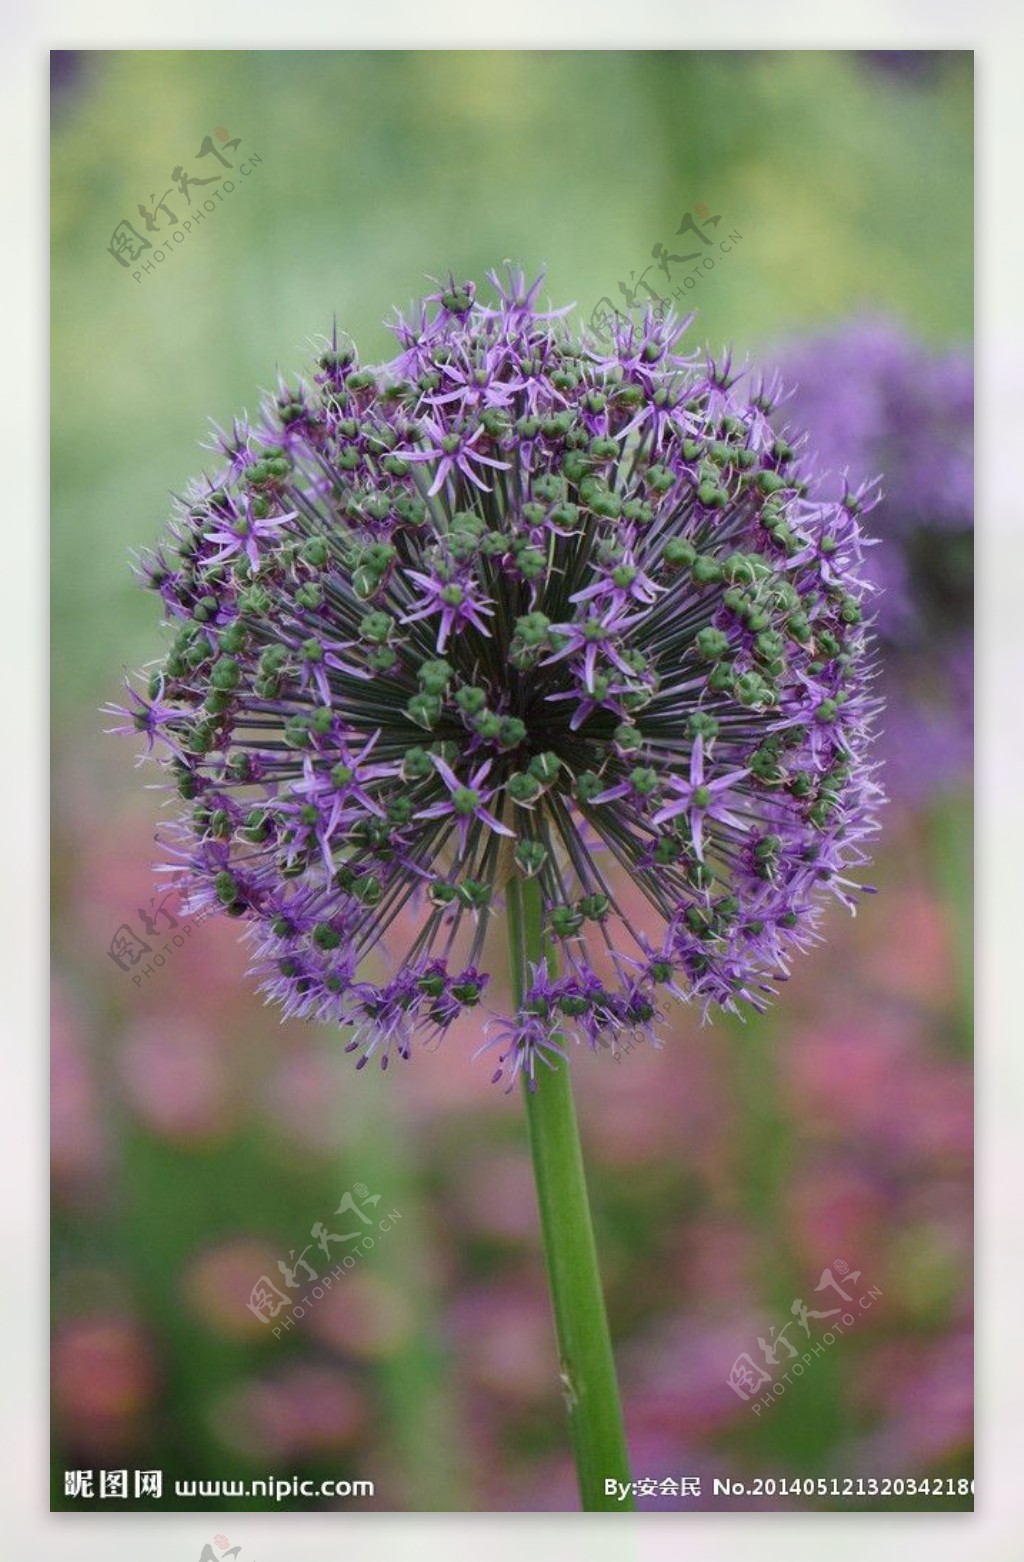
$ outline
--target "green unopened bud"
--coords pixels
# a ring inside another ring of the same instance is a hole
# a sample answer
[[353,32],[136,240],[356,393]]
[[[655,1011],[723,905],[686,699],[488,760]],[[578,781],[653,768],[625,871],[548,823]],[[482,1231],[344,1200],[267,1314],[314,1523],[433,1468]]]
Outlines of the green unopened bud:
[[716,583],[722,579],[723,572],[721,563],[715,558],[709,555],[698,555],[693,563],[691,573],[695,582],[702,585]]
[[465,1007],[469,1008],[477,1006],[482,994],[482,984],[477,981],[454,982],[451,989],[452,996]]
[[654,511],[652,505],[645,500],[635,498],[624,501],[622,507],[622,516],[624,520],[640,527],[645,527],[650,525],[654,517]]
[[437,696],[423,692],[411,697],[406,706],[407,714],[415,724],[427,730],[432,730],[440,719],[442,712],[442,700]]
[[567,411],[562,411],[546,418],[541,421],[541,431],[547,439],[562,439],[568,433],[574,421],[573,414]]
[[487,696],[484,690],[475,686],[467,685],[460,688],[455,695],[455,702],[464,715],[471,717],[478,715],[486,708]]
[[705,627],[697,633],[694,643],[696,652],[703,660],[712,661],[720,660],[727,652],[730,646],[729,638],[723,631],[710,627]]
[[547,848],[540,842],[535,840],[526,840],[518,843],[514,852],[514,857],[517,867],[524,876],[529,878],[534,876],[541,871],[548,856]]
[[663,556],[666,565],[672,568],[691,568],[694,564],[697,557],[697,551],[693,544],[684,538],[671,538],[665,545]]
[[706,508],[722,508],[728,503],[728,496],[726,491],[715,482],[705,480],[700,483],[697,490],[697,501]]
[[529,773],[533,776],[543,785],[547,785],[556,779],[561,767],[561,762],[555,753],[547,751],[532,757],[528,767]]
[[670,833],[660,836],[656,843],[654,851],[655,862],[661,866],[668,866],[678,862],[683,854],[683,843],[679,837]]
[[701,736],[707,744],[717,736],[719,729],[719,722],[715,717],[700,711],[691,714],[687,720],[687,733],[694,738]]
[[509,797],[515,802],[522,805],[528,805],[535,801],[541,794],[541,786],[536,777],[526,772],[518,772],[511,775],[506,782],[506,791]]
[[487,529],[485,521],[473,511],[456,511],[451,518],[450,524],[452,532],[461,532],[470,536],[480,536]]
[[594,798],[605,790],[605,783],[597,773],[589,771],[584,771],[576,778],[575,789],[575,794],[578,801],[585,805],[593,803]]
[[498,736],[498,743],[504,749],[513,749],[521,745],[526,738],[527,730],[525,723],[519,717],[503,717],[501,721]]
[[515,636],[529,646],[541,646],[545,641],[551,620],[542,612],[534,612],[517,618],[515,626]]
[[299,748],[311,748],[311,737],[309,727],[309,718],[301,714],[291,716],[286,720],[284,728],[284,737],[287,744],[292,747]]
[[481,795],[478,790],[469,787],[458,786],[451,795],[452,806],[455,812],[463,817],[472,817],[481,804]]
[[394,502],[394,509],[400,520],[408,525],[419,526],[423,524],[427,514],[425,502],[417,495],[400,495]]
[[638,796],[650,796],[657,790],[659,779],[657,772],[649,767],[636,767],[631,770],[629,779],[633,790]]
[[214,882],[214,887],[218,900],[224,905],[232,905],[238,898],[239,893],[237,883],[233,875],[227,869],[217,873]]
[[442,294],[441,301],[443,308],[450,313],[461,315],[467,314],[472,309],[473,295],[472,289],[467,283],[461,286],[447,290]]
[[770,704],[772,699],[772,692],[770,687],[758,673],[750,672],[743,675],[736,679],[735,686],[736,696],[744,706],[760,706]]
[[300,555],[304,562],[315,568],[324,568],[329,560],[329,548],[325,539],[321,537],[312,537],[303,547]]
[[365,874],[354,881],[351,891],[355,898],[364,906],[373,906],[379,904],[384,895],[384,886],[376,874]]
[[240,593],[238,603],[240,612],[251,617],[262,617],[268,612],[271,605],[270,594],[263,585],[255,584],[250,586]]
[[778,784],[782,778],[782,773],[779,765],[778,754],[774,747],[769,742],[762,745],[750,758],[749,767],[756,778],[766,785]]
[[558,529],[570,532],[578,528],[579,522],[579,514],[578,507],[574,504],[566,502],[557,505],[551,510],[549,518],[552,525]]
[[545,554],[535,547],[529,546],[519,550],[516,554],[515,562],[521,576],[528,581],[536,580],[546,571],[547,563]]
[[646,474],[646,481],[649,487],[656,493],[663,494],[673,487],[676,481],[676,474],[668,467],[661,464],[655,464],[650,467]]
[[418,674],[418,681],[423,692],[430,696],[439,696],[443,695],[452,676],[453,670],[450,664],[444,659],[436,659],[424,663],[420,668]]
[[564,492],[564,483],[559,477],[552,473],[541,473],[532,481],[532,491],[535,498],[546,505],[553,503],[560,499]]
[[409,797],[403,795],[392,798],[387,804],[387,818],[393,824],[400,827],[406,825],[412,818],[414,805]]
[[375,644],[381,644],[387,641],[393,629],[393,620],[388,613],[380,610],[375,610],[363,616],[359,625],[359,634],[361,638]]
[[590,509],[599,516],[605,519],[618,519],[621,515],[622,501],[618,494],[603,490],[598,490],[591,495],[587,501]]
[[432,883],[428,890],[428,898],[433,905],[440,908],[454,904],[458,899],[458,887],[445,881],[437,880]]
[[778,661],[783,657],[785,649],[785,643],[782,637],[777,631],[767,630],[757,634],[755,645],[756,654],[763,660],[770,663]]

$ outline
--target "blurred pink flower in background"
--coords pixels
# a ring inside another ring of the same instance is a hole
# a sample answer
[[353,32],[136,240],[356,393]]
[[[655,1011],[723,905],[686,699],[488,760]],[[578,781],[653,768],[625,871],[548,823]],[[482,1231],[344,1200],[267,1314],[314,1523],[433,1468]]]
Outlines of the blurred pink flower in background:
[[156,1013],[131,1024],[122,1037],[118,1067],[126,1100],[142,1124],[154,1135],[174,1141],[203,1143],[225,1137],[235,1128],[245,1113],[245,1102],[237,1059],[224,1036],[190,1020]]
[[339,1140],[339,1120],[338,1103],[343,1085],[348,1085],[345,1066],[338,1049],[331,1051],[329,1042],[322,1045],[300,1036],[293,1039],[291,1028],[282,1035],[283,1045],[278,1056],[271,1061],[260,1092],[261,1114],[271,1132],[292,1147],[313,1155],[328,1157],[336,1154]]
[[878,1428],[837,1452],[835,1467],[883,1477],[899,1470],[932,1472],[953,1456],[969,1449],[973,1438],[973,1337],[967,1331],[931,1342],[923,1340],[907,1341],[904,1352],[889,1353],[885,1358],[887,1369],[873,1374],[884,1419]]
[[879,1264],[879,1246],[885,1242],[884,1225],[889,1206],[886,1187],[864,1162],[819,1156],[808,1158],[792,1169],[787,1196],[787,1233],[795,1265],[816,1282],[822,1270],[840,1259],[862,1272],[864,1288],[873,1283]]
[[536,1194],[528,1155],[523,1150],[493,1151],[484,1158],[477,1158],[472,1167],[472,1175],[456,1180],[452,1189],[450,1206],[465,1236],[497,1239],[518,1245],[524,1243],[535,1249],[537,1237],[537,1217]]
[[912,1013],[879,1006],[838,1027],[796,1033],[784,1049],[782,1060],[786,1088],[794,1111],[808,1137],[836,1141],[846,1137],[884,1147],[890,1160],[944,1159],[969,1168],[973,1137],[973,1113],[970,1069],[961,1061],[935,1056],[925,1043],[919,1019]]
[[940,1011],[949,1006],[955,991],[955,976],[952,960],[952,929],[947,909],[921,885],[890,886],[882,900],[880,923],[866,948],[865,973],[877,986],[878,991],[911,1000],[930,1011]]
[[363,1261],[364,1267],[351,1269],[334,1280],[321,1299],[317,1299],[303,1325],[319,1343],[341,1353],[363,1360],[378,1361],[398,1354],[409,1340],[415,1326],[414,1301]]
[[181,1293],[191,1315],[212,1332],[228,1340],[262,1340],[273,1343],[270,1327],[247,1307],[254,1287],[262,1276],[267,1276],[277,1285],[280,1279],[277,1263],[280,1254],[268,1243],[252,1237],[237,1236],[206,1248],[192,1257],[181,1274]]
[[550,1325],[550,1306],[543,1288],[506,1274],[499,1283],[468,1285],[455,1297],[447,1318],[447,1332],[457,1348],[458,1373],[476,1390],[505,1403],[506,1407],[526,1408],[558,1399],[558,1363]]
[[367,1412],[365,1393],[348,1373],[322,1362],[307,1361],[298,1366],[287,1366],[262,1378],[240,1381],[216,1398],[209,1409],[209,1421],[218,1438],[229,1448],[254,1460],[274,1462],[284,1465],[352,1447],[365,1431]]
[[51,1133],[50,1148],[54,1194],[66,1201],[94,1198],[110,1163],[109,1130],[102,1114],[94,1065],[72,994],[58,981],[53,988],[51,1010],[50,1092]]
[[752,1313],[722,1312],[712,1317],[690,1316],[659,1321],[646,1336],[633,1342],[625,1351],[623,1376],[630,1404],[634,1398],[643,1405],[643,1423],[648,1430],[699,1440],[739,1419],[744,1405],[728,1386],[728,1376],[734,1360],[765,1327],[764,1317]]
[[120,1454],[137,1445],[156,1389],[156,1366],[150,1337],[138,1321],[125,1313],[69,1320],[57,1329],[52,1348],[51,1375],[54,1417],[71,1446],[98,1456]]
[[716,1211],[690,1222],[672,1265],[673,1289],[678,1296],[692,1297],[695,1305],[705,1311],[721,1306],[725,1310],[735,1307],[737,1299],[755,1294],[759,1283],[758,1266],[761,1258],[757,1233],[749,1224],[741,1223],[727,1211]]

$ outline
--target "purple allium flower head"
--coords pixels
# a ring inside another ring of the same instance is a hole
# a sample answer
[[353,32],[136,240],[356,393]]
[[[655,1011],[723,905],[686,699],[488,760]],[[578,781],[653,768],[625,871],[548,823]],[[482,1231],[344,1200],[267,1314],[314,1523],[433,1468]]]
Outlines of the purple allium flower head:
[[[676,351],[683,325],[672,315],[621,326],[610,352],[573,339],[559,312],[537,311],[538,288],[512,269],[483,308],[472,284],[451,281],[395,324],[400,356],[371,369],[334,333],[307,380],[281,385],[258,419],[219,436],[220,470],[188,491],[168,543],[144,567],[176,631],[166,661],[128,711],[128,727],[165,742],[172,783],[187,809],[170,831],[174,870],[195,905],[215,904],[246,922],[262,987],[285,1011],[348,1024],[360,1064],[409,1054],[484,999],[491,933],[512,874],[536,880],[558,976],[535,965],[519,1012],[495,1016],[488,1030],[499,1077],[533,1079],[574,1040],[612,1048],[627,1031],[652,1041],[668,1000],[762,1008],[794,950],[810,944],[828,894],[853,904],[852,872],[863,863],[880,795],[869,754],[874,709],[861,558],[863,491],[826,504],[810,496],[792,447],[773,432],[771,394],[747,373]],[[619,905],[624,874],[650,905],[644,928]]]
[[783,434],[791,420],[806,436],[806,454],[819,475],[810,477],[811,493],[824,499],[840,498],[844,481],[862,482],[884,472],[884,491],[869,521],[870,534],[879,541],[866,559],[866,579],[880,590],[875,628],[882,653],[882,690],[887,708],[883,746],[888,790],[915,799],[968,774],[972,747],[972,708],[969,648],[973,592],[973,367],[967,350],[932,351],[892,320],[865,318],[793,343],[781,356],[782,373],[794,388],[774,417]]

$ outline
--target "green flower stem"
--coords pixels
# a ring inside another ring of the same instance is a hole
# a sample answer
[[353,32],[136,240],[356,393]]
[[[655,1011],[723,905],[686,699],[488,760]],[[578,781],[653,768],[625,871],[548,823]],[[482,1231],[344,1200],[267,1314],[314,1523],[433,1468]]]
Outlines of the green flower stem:
[[[529,1138],[570,1431],[584,1511],[631,1511],[634,1503],[605,1493],[606,1478],[629,1484],[630,1474],[617,1382],[588,1201],[568,1063],[561,1063],[552,1071],[542,1065],[533,1093],[523,1078]],[[507,886],[511,973],[516,1004],[522,1003],[529,966],[545,959],[540,892],[536,881],[513,879]],[[548,968],[553,969],[553,956],[547,952]]]

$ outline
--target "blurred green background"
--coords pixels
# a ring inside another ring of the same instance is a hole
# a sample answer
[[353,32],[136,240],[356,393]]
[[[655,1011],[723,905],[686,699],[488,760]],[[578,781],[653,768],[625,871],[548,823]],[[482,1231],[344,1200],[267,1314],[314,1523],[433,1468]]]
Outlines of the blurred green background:
[[[693,292],[694,338],[747,355],[867,308],[896,316],[932,345],[967,343],[972,323],[972,60],[965,54],[509,52],[124,52],[55,55],[52,157],[52,421],[55,972],[55,1507],[88,1505],[62,1493],[65,1468],[162,1468],[166,1507],[227,1506],[166,1493],[171,1479],[317,1471],[377,1479],[379,1508],[524,1508],[574,1505],[517,1101],[490,1093],[470,1037],[386,1080],[346,1072],[335,1037],[314,1027],[279,1026],[245,986],[233,930],[207,925],[141,987],[107,957],[113,931],[152,895],[152,835],[161,802],[131,765],[131,745],[103,738],[99,706],[159,648],[157,601],[133,585],[127,555],[159,537],[172,493],[202,466],[209,417],[222,424],[305,361],[308,341],[337,318],[371,362],[390,353],[384,318],[446,272],[477,278],[507,257],[546,274],[550,299],[590,311],[646,267],[698,202],[743,238]],[[852,925],[840,917],[766,1022],[701,1032],[685,1013],[662,1054],[580,1061],[578,1085],[637,1475],[700,1473],[709,1474],[846,1474],[870,1455],[892,1475],[970,1473],[968,950],[951,892],[969,868],[966,798],[890,817],[876,878],[886,892]],[[723,1384],[732,1362],[843,1249],[887,1303],[768,1415],[755,1421]],[[278,1342],[245,1310],[251,1284],[359,1182],[403,1217],[345,1292]],[[107,252],[115,226],[162,196],[185,217],[171,171],[223,174],[199,145],[220,126],[261,162],[140,284]],[[859,1506],[970,1506],[965,1497],[860,1501]],[[843,1507],[842,1501],[798,1497],[764,1506]]]

